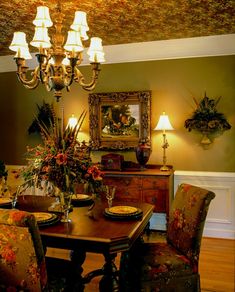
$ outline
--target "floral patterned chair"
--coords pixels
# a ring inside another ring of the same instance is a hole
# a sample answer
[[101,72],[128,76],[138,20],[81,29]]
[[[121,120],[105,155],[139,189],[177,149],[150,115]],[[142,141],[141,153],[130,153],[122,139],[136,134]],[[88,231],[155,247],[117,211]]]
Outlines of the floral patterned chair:
[[[51,291],[56,292],[65,290],[67,274],[70,261],[59,259],[56,263],[57,268],[53,273],[53,267],[48,267],[45,259],[44,252],[37,224],[34,216],[30,213],[23,211],[16,210],[0,209],[0,292],[9,291],[34,291],[32,292]],[[64,270],[64,279],[61,274],[57,274],[59,262],[62,273]]]
[[142,291],[147,292],[167,291],[176,292],[189,292],[200,291],[200,276],[198,272],[198,268],[201,240],[205,222],[210,202],[216,195],[212,192],[199,187],[184,183],[179,186],[177,191],[171,208],[165,242],[146,242],[140,241],[133,246],[132,250],[128,253],[123,253],[121,259],[121,270],[124,270],[120,276],[120,280],[122,288],[121,291],[136,292]]

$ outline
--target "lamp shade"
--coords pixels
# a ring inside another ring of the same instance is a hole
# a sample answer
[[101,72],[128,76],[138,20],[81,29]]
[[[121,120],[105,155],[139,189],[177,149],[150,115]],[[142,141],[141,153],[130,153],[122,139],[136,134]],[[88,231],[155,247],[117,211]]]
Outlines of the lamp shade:
[[161,114],[159,120],[156,127],[155,126],[154,130],[164,130],[162,131],[169,130],[174,130],[174,129],[171,124],[167,115],[166,116],[164,111],[162,115]]
[[19,48],[14,57],[15,58],[31,59],[32,59],[32,57],[29,51],[28,46],[26,47]]
[[70,30],[69,32],[68,30],[68,35],[66,43],[64,46],[65,50],[73,52],[81,52],[83,51],[83,47],[80,36],[79,32]]
[[90,46],[87,52],[88,56],[89,54],[89,59],[91,62],[100,63],[105,61],[104,57],[104,53],[102,43],[102,39],[97,37],[92,37],[91,39]]
[[29,43],[33,46],[39,48],[50,48],[51,46],[50,39],[48,35],[48,29],[45,27],[35,27],[35,32],[33,40]]
[[51,27],[53,24],[50,17],[49,12],[49,8],[45,6],[38,6],[37,9],[37,13],[35,18],[33,22],[34,25],[38,27]]
[[68,127],[72,129],[74,129],[78,122],[78,120],[74,115],[73,113],[72,116],[69,118],[67,126]]
[[72,29],[80,33],[80,35],[83,40],[87,40],[88,38],[87,33],[86,33],[89,29],[87,22],[86,15],[86,13],[82,11],[76,11],[73,23],[70,27]]
[[9,49],[16,52],[20,49],[23,48],[27,48],[28,46],[28,45],[26,41],[26,34],[23,32],[21,32],[17,31],[19,32],[14,32],[13,38],[11,44],[10,43]]

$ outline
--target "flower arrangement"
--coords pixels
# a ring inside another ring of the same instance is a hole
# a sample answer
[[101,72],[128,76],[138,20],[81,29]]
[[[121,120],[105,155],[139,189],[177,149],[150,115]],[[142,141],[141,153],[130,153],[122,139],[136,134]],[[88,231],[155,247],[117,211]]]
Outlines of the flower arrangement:
[[188,131],[195,130],[202,132],[213,132],[229,130],[231,126],[227,121],[224,115],[224,114],[218,112],[216,108],[220,100],[220,97],[216,100],[208,98],[205,92],[205,95],[203,99],[199,102],[194,98],[193,98],[196,105],[196,108],[191,118],[186,120],[184,125],[187,130],[188,128]]
[[0,179],[4,177],[6,180],[7,178],[8,174],[8,170],[7,172],[5,164],[1,159],[0,161]]
[[7,172],[5,164],[1,159],[0,161],[0,197],[5,195],[8,189],[6,182],[7,181],[8,171]]
[[26,158],[28,162],[27,166],[23,168],[22,173],[21,173],[28,187],[33,185],[40,188],[42,186],[42,182],[50,182],[62,192],[74,192],[75,184],[84,183],[91,184],[94,190],[101,186],[102,182],[102,173],[96,165],[92,163],[90,156],[90,147],[84,142],[80,142],[76,139],[86,114],[85,112],[82,113],[75,127],[68,127],[64,130],[60,120],[56,117],[54,109],[52,107],[52,112],[53,114],[50,123],[50,127],[48,127],[42,122],[38,121],[38,122],[43,143],[34,147],[27,147]]

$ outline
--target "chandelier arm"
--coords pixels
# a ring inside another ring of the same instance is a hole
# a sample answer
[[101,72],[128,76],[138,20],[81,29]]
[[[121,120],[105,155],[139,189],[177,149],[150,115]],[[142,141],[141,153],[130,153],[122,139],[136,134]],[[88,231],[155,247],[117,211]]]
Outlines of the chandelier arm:
[[20,82],[28,89],[34,89],[39,85],[40,81],[38,78],[38,75],[39,67],[36,67],[34,71],[31,75],[32,75],[32,79],[27,81],[26,74],[28,67],[23,67],[23,69],[20,65],[20,67],[18,67],[17,75]]
[[77,69],[76,72],[77,73],[76,76],[75,81],[81,85],[83,89],[89,91],[93,90],[97,82],[99,73],[101,71],[99,67],[100,63],[91,63],[92,67],[92,79],[90,83],[85,83],[85,79],[82,73],[76,68]]
[[[49,63],[47,61],[46,67],[44,72],[42,72],[40,73],[44,75],[42,75],[43,77],[43,81],[41,81],[45,86],[47,91],[51,91],[52,89],[52,88],[49,84],[49,77],[50,73],[49,75],[50,70],[54,70],[53,69],[53,66]],[[53,75],[54,75],[54,71],[53,71]]]
[[[70,86],[73,82],[75,74],[74,67],[65,68],[67,67],[66,66],[62,66],[63,70],[63,72],[64,84],[68,92],[70,90],[69,88]],[[70,71],[71,69],[71,73]]]

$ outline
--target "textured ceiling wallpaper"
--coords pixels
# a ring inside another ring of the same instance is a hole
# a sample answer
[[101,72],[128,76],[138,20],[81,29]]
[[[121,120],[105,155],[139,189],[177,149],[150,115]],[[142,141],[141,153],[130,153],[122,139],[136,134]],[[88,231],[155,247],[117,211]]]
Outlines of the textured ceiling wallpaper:
[[[65,14],[64,23],[64,29],[68,30],[73,21],[75,10],[81,10],[87,12],[88,25],[90,26],[89,36],[100,36],[103,40],[103,45],[110,45],[173,39],[235,33],[235,0],[130,0],[77,0],[73,1],[61,1],[62,12]],[[54,0],[45,1],[37,0],[0,0],[0,55],[8,55],[13,53],[8,48],[12,38],[14,31],[22,31],[26,33],[28,43],[32,40],[34,29],[32,22],[36,14],[36,7],[40,5],[45,5],[49,7],[52,21],[54,12],[58,1]],[[53,31],[51,27],[49,33]]]

